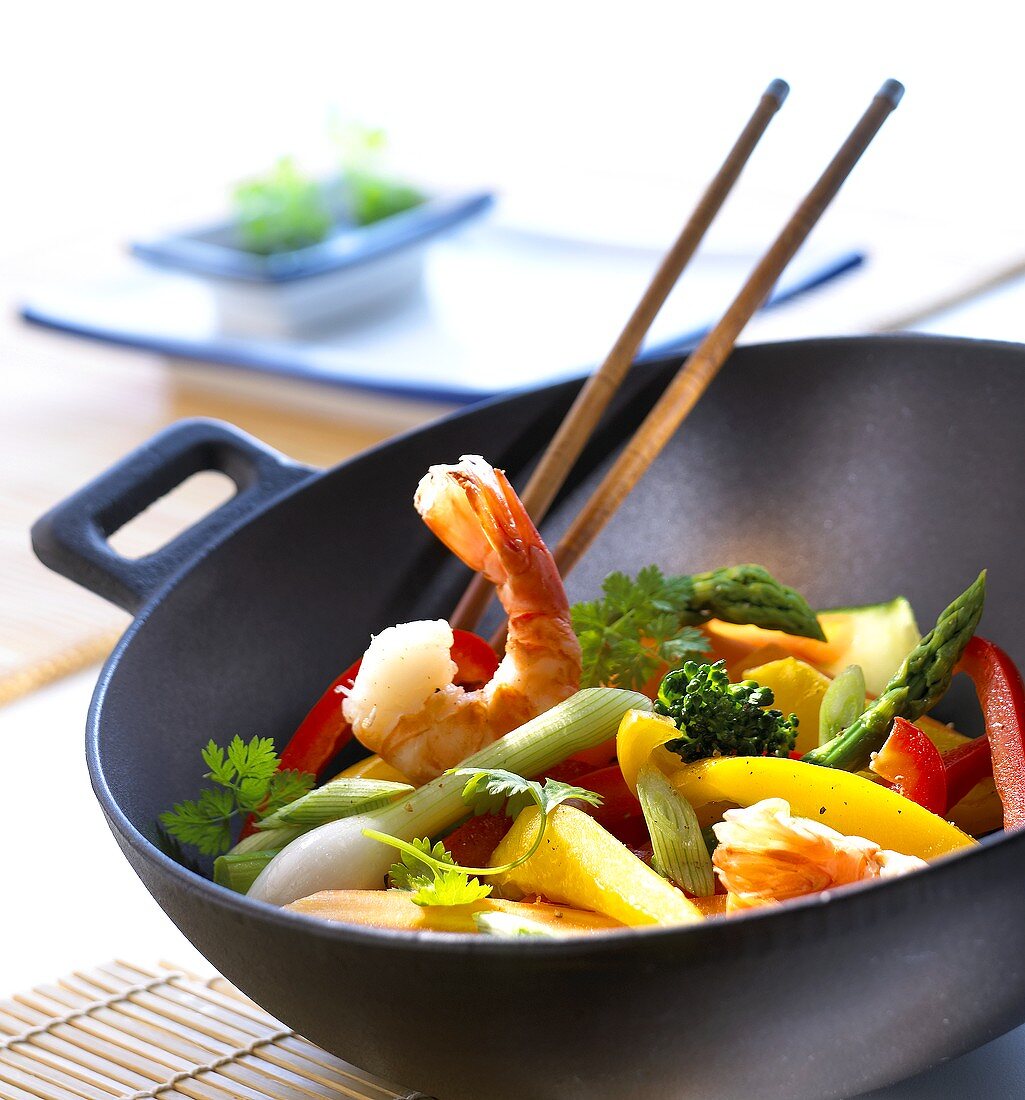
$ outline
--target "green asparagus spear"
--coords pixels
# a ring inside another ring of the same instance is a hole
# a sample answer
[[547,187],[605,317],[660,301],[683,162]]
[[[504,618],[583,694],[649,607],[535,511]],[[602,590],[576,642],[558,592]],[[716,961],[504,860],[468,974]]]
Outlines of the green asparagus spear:
[[806,753],[803,759],[811,763],[853,771],[866,767],[872,753],[880,749],[896,716],[913,721],[931,709],[946,692],[956,666],[981,617],[985,596],[985,570],[974,583],[940,615],[935,626],[908,655],[883,692],[848,728],[824,744]]
[[755,625],[768,629],[780,630],[788,634],[822,640],[826,639],[816,616],[802,596],[793,589],[782,584],[760,565],[745,563],[691,576],[692,594],[689,603],[691,610],[726,622]]

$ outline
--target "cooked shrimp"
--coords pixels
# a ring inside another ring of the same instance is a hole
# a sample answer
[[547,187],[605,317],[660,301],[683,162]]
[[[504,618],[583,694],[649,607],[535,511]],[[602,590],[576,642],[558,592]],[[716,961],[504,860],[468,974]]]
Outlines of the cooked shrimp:
[[719,842],[712,857],[715,868],[728,893],[727,911],[772,904],[854,882],[902,874],[927,865],[920,858],[886,850],[864,838],[842,834],[814,820],[791,816],[789,804],[782,798],[768,798],[746,808],[725,811],[724,821],[712,827]]
[[579,687],[581,668],[580,648],[571,624],[569,603],[555,562],[507,478],[478,456],[464,456],[456,466],[432,466],[416,491],[414,505],[428,527],[469,566],[492,582],[509,619],[506,653],[491,681],[471,692],[451,683],[456,669],[448,654],[454,637],[445,621],[409,623],[390,628],[372,640],[342,711],[359,739],[414,782],[424,783],[491,742],[573,694]]

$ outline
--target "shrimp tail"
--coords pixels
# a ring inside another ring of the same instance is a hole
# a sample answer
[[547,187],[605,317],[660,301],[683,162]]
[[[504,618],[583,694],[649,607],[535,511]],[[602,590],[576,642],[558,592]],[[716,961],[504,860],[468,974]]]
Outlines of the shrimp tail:
[[504,472],[493,467],[480,456],[462,456],[458,465],[433,465],[418,486],[414,503],[426,526],[473,571],[481,573],[500,590],[518,578],[530,576],[534,584],[517,586],[515,607],[505,606],[510,614],[551,614],[554,609],[569,610],[562,581],[541,536]]

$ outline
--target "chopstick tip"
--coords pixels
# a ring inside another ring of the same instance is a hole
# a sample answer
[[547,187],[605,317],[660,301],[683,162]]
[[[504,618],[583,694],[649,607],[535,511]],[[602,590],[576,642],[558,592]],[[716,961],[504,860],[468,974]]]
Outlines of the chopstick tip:
[[782,106],[788,95],[790,90],[789,83],[779,78],[772,80],[766,89],[764,95],[775,100],[777,107]]
[[893,108],[899,104],[905,92],[905,88],[903,84],[892,78],[885,81],[877,94],[877,98],[888,100]]

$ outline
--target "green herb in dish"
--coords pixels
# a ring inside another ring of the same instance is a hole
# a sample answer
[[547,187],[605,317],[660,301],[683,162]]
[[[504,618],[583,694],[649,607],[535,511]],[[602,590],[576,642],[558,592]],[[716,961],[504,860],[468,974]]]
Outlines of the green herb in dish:
[[172,810],[161,814],[158,821],[165,831],[180,842],[192,845],[205,855],[217,855],[230,849],[233,821],[251,814],[269,815],[308,793],[314,785],[315,776],[290,770],[278,771],[279,759],[271,738],[254,737],[247,744],[237,735],[225,750],[211,740],[201,752],[209,771],[204,775],[216,785],[201,791],[198,799],[177,803]]
[[613,685],[637,690],[667,665],[673,666],[689,659],[698,659],[710,649],[708,639],[695,627],[710,618],[780,630],[793,635],[823,639],[821,627],[805,600],[793,589],[781,584],[759,565],[744,564],[698,574],[667,577],[654,565],[641,569],[635,580],[620,572],[611,573],[602,584],[602,598],[573,605],[573,626],[582,646],[582,686]]
[[260,255],[270,255],[311,246],[323,240],[334,222],[323,188],[319,183],[302,173],[291,157],[282,157],[266,175],[241,182],[235,189],[233,195],[236,229],[242,248]]

